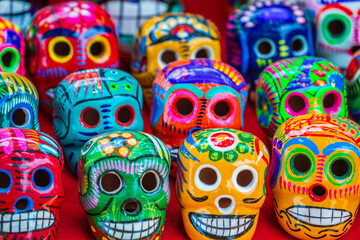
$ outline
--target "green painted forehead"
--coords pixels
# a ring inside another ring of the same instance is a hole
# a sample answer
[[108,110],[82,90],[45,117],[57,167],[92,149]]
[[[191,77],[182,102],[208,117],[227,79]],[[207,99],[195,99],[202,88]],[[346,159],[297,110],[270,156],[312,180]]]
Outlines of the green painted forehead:
[[273,79],[279,92],[284,92],[288,90],[307,89],[311,87],[318,87],[331,86],[337,88],[341,91],[345,91],[344,84],[344,79],[340,69],[330,62],[322,58],[310,57],[301,57],[299,58],[290,58],[278,61],[266,68],[263,73],[262,77]]
[[125,159],[129,161],[136,161],[140,158],[149,157],[157,157],[163,159],[168,162],[170,162],[169,153],[165,145],[157,138],[149,134],[141,132],[131,131],[118,131],[116,132],[103,134],[88,141],[81,150],[81,157],[84,161],[85,167],[92,165],[95,162],[100,159],[113,157]]
[[0,72],[0,104],[1,104],[8,99],[12,97],[20,94],[24,94],[32,96],[36,101],[37,103],[38,101],[38,94],[36,89],[34,85],[26,78],[22,76],[15,73],[5,72]]

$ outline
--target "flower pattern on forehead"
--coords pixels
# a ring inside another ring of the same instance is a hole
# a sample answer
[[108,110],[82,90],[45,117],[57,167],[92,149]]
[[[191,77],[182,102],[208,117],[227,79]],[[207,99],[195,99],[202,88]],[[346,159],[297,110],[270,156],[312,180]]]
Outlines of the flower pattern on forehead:
[[[83,147],[79,162],[79,194],[81,205],[87,214],[90,227],[95,237],[100,240],[103,235],[109,239],[131,239],[150,239],[160,237],[164,229],[165,211],[170,199],[169,173],[170,167],[170,155],[164,144],[154,136],[145,133],[132,131],[120,131],[103,134],[92,139]],[[129,231],[125,229],[134,229]]]

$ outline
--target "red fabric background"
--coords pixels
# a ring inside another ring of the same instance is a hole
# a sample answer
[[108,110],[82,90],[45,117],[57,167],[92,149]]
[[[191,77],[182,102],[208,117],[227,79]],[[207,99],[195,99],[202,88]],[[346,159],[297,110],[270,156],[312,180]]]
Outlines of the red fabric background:
[[[57,239],[61,240],[78,239],[76,240],[93,239],[87,223],[86,217],[79,203],[77,192],[77,180],[71,173],[69,169],[65,166],[64,175],[65,196],[61,212],[61,219]],[[265,203],[262,207],[256,231],[253,239],[294,239],[282,229],[277,222],[273,208],[272,195],[267,182],[267,194]],[[215,22],[219,29],[223,40],[224,37],[225,25],[229,11],[228,1],[224,0],[185,0],[185,10],[188,12],[201,14]],[[171,200],[167,212],[167,217],[164,235],[162,239],[177,240],[184,239],[188,239],[182,223],[180,212],[180,207],[178,206],[174,192],[174,179],[171,180]],[[257,121],[255,108],[253,104],[248,104],[245,113],[245,131],[249,132],[261,138],[266,144],[270,151],[270,142],[265,134],[261,129]],[[45,132],[54,137],[51,118],[42,113],[39,113],[41,131]],[[341,239],[359,239],[360,233],[360,223],[358,217],[349,232]],[[149,122],[149,109],[144,109],[145,127],[145,132],[151,133]],[[225,59],[225,48],[223,49],[223,59]],[[60,2],[55,0],[50,2]],[[222,44],[224,46],[224,40]]]

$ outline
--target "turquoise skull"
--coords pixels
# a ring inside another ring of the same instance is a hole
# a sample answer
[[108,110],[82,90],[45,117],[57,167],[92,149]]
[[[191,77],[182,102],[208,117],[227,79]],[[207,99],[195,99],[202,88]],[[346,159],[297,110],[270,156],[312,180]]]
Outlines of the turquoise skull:
[[66,77],[59,85],[56,90],[54,98],[54,106],[53,119],[55,134],[60,143],[64,148],[66,159],[74,173],[77,174],[77,164],[80,151],[84,144],[93,137],[106,132],[118,130],[137,130],[142,131],[144,127],[142,115],[142,91],[140,86],[136,80],[130,75],[120,70],[110,69],[92,69],[74,73]]

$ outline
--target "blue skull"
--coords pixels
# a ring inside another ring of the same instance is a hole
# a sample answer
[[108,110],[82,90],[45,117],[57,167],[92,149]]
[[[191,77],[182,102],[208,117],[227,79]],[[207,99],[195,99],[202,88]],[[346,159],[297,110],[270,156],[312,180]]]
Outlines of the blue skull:
[[227,31],[226,35],[227,41],[229,64],[235,67],[245,78],[247,82],[251,84],[253,90],[255,86],[255,82],[262,71],[265,67],[278,60],[285,58],[292,57],[313,56],[314,52],[312,27],[310,17],[301,8],[286,1],[275,3],[271,1],[265,2],[258,2],[243,8],[235,9],[229,18],[227,25]]
[[120,70],[110,69],[93,69],[91,70],[79,71],[68,76],[60,83],[55,92],[53,120],[56,137],[62,145],[65,152],[66,159],[74,173],[77,175],[77,164],[80,151],[84,144],[92,138],[100,134],[111,131],[128,130],[142,131],[144,128],[144,124],[142,116],[142,91],[140,86],[136,80],[130,75]]

